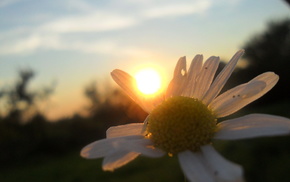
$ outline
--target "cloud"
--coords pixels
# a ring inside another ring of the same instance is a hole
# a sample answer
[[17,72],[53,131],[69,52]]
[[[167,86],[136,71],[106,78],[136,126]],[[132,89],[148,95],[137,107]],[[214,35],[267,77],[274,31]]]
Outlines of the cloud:
[[[65,5],[69,10],[81,12],[93,12],[95,9],[96,8],[87,2],[83,0],[62,0],[62,3],[66,4]],[[57,0],[58,4],[60,1]]]
[[[202,13],[209,9],[211,3],[207,0],[196,0],[198,1],[180,2],[168,3],[165,0],[163,3],[156,5],[153,3],[148,3],[146,7],[140,6],[140,4],[129,11],[128,10],[130,6],[129,5],[122,8],[111,7],[107,7],[104,9],[97,9],[89,8],[87,4],[83,5],[84,4],[80,5],[81,9],[91,9],[86,13],[81,15],[67,16],[53,20],[42,25],[39,28],[40,31],[46,31],[62,33],[77,32],[100,32],[116,30],[127,28],[138,25],[147,20],[158,18],[163,18],[175,16],[180,16],[198,13]],[[78,1],[73,1],[73,7],[78,6]]]
[[156,7],[152,7],[145,10],[144,12],[144,16],[148,18],[158,18],[162,17],[179,16],[197,13],[201,13],[205,12],[209,8],[211,4],[209,1],[205,0],[203,1],[193,1],[189,3],[177,3],[162,5]]
[[19,38],[12,40],[11,41],[11,42],[0,46],[0,55],[18,54],[28,54],[36,50],[43,48],[55,48],[58,47],[54,45],[59,45],[58,42],[59,39],[57,37],[50,35],[51,36],[46,36],[42,35],[32,34],[32,35]]
[[19,2],[20,1],[22,0],[1,0],[0,3],[0,8],[3,8],[14,4]]
[[[55,50],[75,50],[83,52],[93,52],[106,54],[113,50],[117,49],[122,52],[126,54],[139,51],[129,48],[125,50],[126,45],[121,45],[122,49],[120,50],[118,42],[112,41],[110,37],[103,37],[102,40],[90,41],[86,42],[82,35],[82,34],[90,32],[97,34],[110,31],[118,31],[124,29],[133,27],[152,19],[161,18],[175,17],[206,12],[211,6],[211,0],[181,1],[169,1],[161,0],[157,2],[155,1],[139,1],[142,3],[136,3],[136,1],[127,0],[122,2],[126,4],[122,4],[118,1],[112,0],[102,6],[90,4],[86,2],[75,0],[67,0],[68,7],[66,7],[72,11],[76,9],[77,13],[65,13],[61,16],[54,16],[48,21],[34,25],[24,23],[24,26],[16,26],[6,31],[0,32],[0,55],[21,54],[29,54],[40,49]],[[69,34],[75,34],[76,36],[71,39],[65,38]],[[10,0],[9,3],[15,2],[18,0]],[[23,18],[25,21],[25,14]]]
[[39,31],[54,32],[60,33],[79,32],[101,32],[105,31],[116,30],[132,26],[132,25],[136,24],[136,21],[134,17],[130,17],[111,13],[97,12],[99,13],[94,13],[86,15],[76,16],[66,17],[46,23],[38,28]]
[[140,48],[125,45],[114,40],[108,38],[104,39],[93,40],[71,39],[66,39],[61,36],[57,34],[33,34],[33,35],[20,39],[14,40],[14,42],[0,46],[0,55],[25,55],[30,54],[36,51],[43,50],[68,51],[75,51],[93,54],[101,54],[108,55],[113,53],[117,55],[135,56],[141,54],[148,54],[148,51]]

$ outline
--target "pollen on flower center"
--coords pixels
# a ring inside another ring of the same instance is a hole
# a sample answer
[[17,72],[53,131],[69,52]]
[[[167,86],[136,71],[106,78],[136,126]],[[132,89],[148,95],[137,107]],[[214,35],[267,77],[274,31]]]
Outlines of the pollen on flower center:
[[205,145],[210,143],[215,131],[216,127],[216,119],[212,112],[199,100],[187,97],[177,96],[168,99],[154,109],[149,116],[147,128],[147,135],[153,142],[155,146],[171,154],[175,154],[179,152],[187,150],[198,151],[202,145]]

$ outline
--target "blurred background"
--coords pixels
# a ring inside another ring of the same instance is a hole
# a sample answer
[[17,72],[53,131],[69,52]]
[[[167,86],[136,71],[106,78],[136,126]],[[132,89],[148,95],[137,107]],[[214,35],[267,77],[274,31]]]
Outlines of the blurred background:
[[[154,0],[97,0],[65,0],[61,1],[27,0],[0,0],[0,178],[0,182],[29,181],[41,181],[45,182],[56,181],[68,182],[97,181],[124,181],[128,182],[139,181],[185,181],[175,156],[156,159],[141,157],[113,173],[101,171],[101,159],[93,160],[85,160],[79,156],[79,152],[86,144],[105,137],[105,130],[111,126],[133,122],[142,122],[147,114],[120,90],[110,77],[110,72],[115,68],[121,69],[133,75],[141,68],[148,66],[153,67],[161,73],[164,86],[170,81],[177,60],[182,56],[187,56],[187,64],[197,54],[203,54],[205,59],[213,55],[221,57],[220,70],[237,50],[244,48],[246,52],[225,88],[226,89],[245,82],[266,71],[273,71],[280,76],[279,84],[266,95],[230,117],[235,117],[250,113],[266,113],[290,117],[289,75],[290,67],[290,3],[282,0]],[[244,166],[246,181],[275,181],[288,182],[290,178],[289,170],[290,164],[290,136],[280,136],[231,142],[221,141],[213,142],[218,151],[227,158]]]

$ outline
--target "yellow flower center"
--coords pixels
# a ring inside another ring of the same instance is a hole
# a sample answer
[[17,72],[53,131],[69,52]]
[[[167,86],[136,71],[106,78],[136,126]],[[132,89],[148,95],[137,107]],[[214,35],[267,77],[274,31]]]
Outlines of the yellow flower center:
[[197,151],[199,150],[201,146],[205,145],[210,143],[216,129],[216,118],[212,112],[199,100],[187,97],[177,96],[168,99],[154,109],[149,116],[148,124],[146,129],[147,135],[153,142],[156,147],[161,149],[171,154],[175,154],[186,150]]

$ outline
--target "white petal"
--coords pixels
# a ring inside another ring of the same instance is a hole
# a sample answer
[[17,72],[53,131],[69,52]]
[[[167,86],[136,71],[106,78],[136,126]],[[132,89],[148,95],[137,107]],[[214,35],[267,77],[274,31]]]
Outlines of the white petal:
[[81,151],[81,156],[85,158],[100,158],[120,150],[122,146],[126,145],[129,143],[134,143],[134,141],[138,141],[143,139],[144,137],[140,135],[135,135],[131,136],[119,137],[105,139],[99,140],[92,143],[84,147]]
[[165,154],[164,152],[158,149],[153,147],[153,144],[151,140],[143,138],[143,139],[136,140],[128,142],[121,146],[120,147],[121,150],[129,151],[133,151],[134,152],[139,153],[148,157],[156,158],[161,157]]
[[192,97],[199,99],[201,99],[207,91],[211,84],[217,69],[219,64],[219,57],[216,57],[212,56],[205,62],[196,80],[195,86],[191,96]]
[[238,110],[246,104],[247,104],[251,97],[260,92],[266,87],[266,83],[261,81],[254,81],[249,83],[240,85],[234,88],[229,90],[214,100],[209,106],[215,113],[217,117],[221,117],[226,116]]
[[255,100],[259,98],[265,94],[269,91],[275,86],[279,79],[279,76],[277,75],[273,72],[266,72],[264,73],[259,75],[252,80],[253,81],[262,81],[266,83],[266,87],[261,91],[263,92],[258,92],[260,93],[256,94],[254,98],[251,98]]
[[184,90],[182,95],[188,97],[192,97],[192,94],[194,89],[197,76],[200,72],[202,67],[203,56],[201,55],[196,55],[192,61],[190,67],[188,71],[188,74],[186,86],[185,90]]
[[133,160],[138,156],[139,156],[139,153],[123,151],[120,151],[107,156],[104,158],[102,168],[106,171],[112,171],[124,165]]
[[141,134],[143,127],[144,124],[142,123],[132,123],[130,124],[122,125],[111,127],[106,131],[107,138],[119,137],[123,136],[136,135],[141,135]]
[[205,159],[209,165],[214,174],[216,181],[229,182],[236,182],[243,181],[243,170],[241,166],[231,162],[222,157],[212,146],[208,145],[201,147],[202,152]]
[[269,91],[277,82],[279,78],[277,75],[272,72],[268,72],[260,75],[253,79],[247,83],[240,85],[229,90],[225,92],[213,100],[213,102],[209,104],[209,107],[214,111],[218,118],[219,117],[224,117],[235,112],[250,103],[259,98]]
[[203,103],[207,105],[218,95],[224,86],[231,75],[237,63],[240,58],[244,53],[244,50],[240,50],[235,54],[224,68],[218,75],[210,87],[208,91],[202,100],[203,100]]
[[187,70],[186,67],[186,57],[184,56],[185,57],[181,57],[178,61],[174,71],[174,76],[172,77],[180,77],[184,75],[184,72],[185,74]]
[[153,108],[152,104],[150,102],[146,102],[142,97],[139,92],[137,88],[137,84],[135,79],[127,73],[121,70],[116,69],[111,72],[111,75],[115,82],[124,90],[126,94],[138,104],[142,109],[148,113],[150,113],[150,112]]
[[178,154],[178,156],[179,162],[184,173],[187,178],[192,182],[214,182],[214,179],[211,173],[208,168],[205,164],[203,157],[200,152],[196,152],[194,153],[190,151],[187,150]]
[[181,94],[184,89],[187,77],[186,60],[186,58],[185,57],[181,57],[177,63],[176,67],[175,68],[173,78],[170,83],[167,89],[166,96],[166,98],[173,96],[181,95]]
[[217,133],[216,133],[214,138],[217,139],[233,140],[238,139],[250,138],[264,136],[270,136],[279,135],[290,134],[290,119],[278,116],[269,115],[263,114],[251,114],[245,116],[225,121],[222,122],[217,125],[218,129]]

